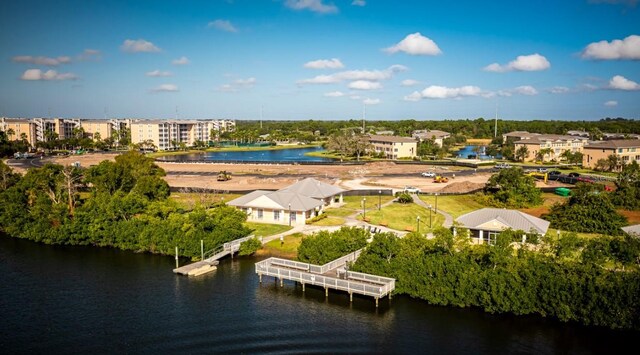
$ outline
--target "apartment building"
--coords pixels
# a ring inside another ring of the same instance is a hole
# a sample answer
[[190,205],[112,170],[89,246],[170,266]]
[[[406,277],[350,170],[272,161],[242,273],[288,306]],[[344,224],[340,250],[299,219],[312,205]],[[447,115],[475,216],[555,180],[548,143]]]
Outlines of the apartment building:
[[517,141],[528,139],[540,135],[539,133],[532,133],[525,131],[514,131],[508,133],[502,134],[503,142],[503,144],[505,144]]
[[435,144],[442,148],[444,139],[451,137],[451,133],[439,130],[417,130],[412,132],[412,137],[420,141],[421,142],[425,140],[433,140]]
[[626,164],[636,161],[640,164],[640,140],[636,139],[628,139],[626,140],[614,140],[591,142],[583,147],[583,167],[594,168],[598,160],[602,159],[606,159],[611,155],[617,155],[623,163]]
[[3,116],[0,120],[0,130],[4,132],[13,132],[13,134],[7,136],[9,140],[19,140],[26,139],[32,147],[35,147],[36,137],[36,124],[32,120],[26,119],[8,119]]
[[417,154],[417,142],[415,138],[393,136],[377,135],[369,135],[368,141],[372,146],[372,150],[376,153],[384,153],[385,157],[389,159],[411,158],[415,158]]
[[554,160],[559,161],[564,152],[569,151],[573,153],[578,152],[582,152],[584,146],[589,140],[585,137],[562,135],[548,135],[537,134],[531,135],[528,138],[520,140],[514,142],[514,152],[516,152],[523,146],[528,149],[528,154],[524,160],[527,161],[534,161],[539,152],[544,149],[550,149],[550,151],[543,156],[543,161],[550,161]]
[[183,143],[188,146],[193,146],[198,141],[207,142],[216,138],[210,134],[212,131],[221,133],[235,130],[235,121],[227,120],[137,120],[130,123],[132,143],[137,144],[151,140],[158,150],[168,150],[175,149],[177,144]]

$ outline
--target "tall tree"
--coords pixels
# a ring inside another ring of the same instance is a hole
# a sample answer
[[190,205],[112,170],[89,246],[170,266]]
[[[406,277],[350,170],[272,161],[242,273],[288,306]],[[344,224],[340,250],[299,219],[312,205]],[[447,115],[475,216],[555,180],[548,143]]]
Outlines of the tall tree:
[[515,154],[516,160],[521,160],[523,163],[529,154],[529,149],[525,146],[524,145],[522,146],[516,150]]

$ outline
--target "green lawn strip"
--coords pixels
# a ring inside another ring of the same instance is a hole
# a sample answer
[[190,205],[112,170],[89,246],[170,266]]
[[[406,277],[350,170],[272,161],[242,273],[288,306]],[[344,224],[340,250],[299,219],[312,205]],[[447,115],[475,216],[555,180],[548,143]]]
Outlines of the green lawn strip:
[[[444,195],[438,196],[437,200],[438,204],[437,205],[438,209],[450,214],[454,219],[464,214],[486,207],[476,201],[473,195],[467,194],[465,195]],[[429,195],[421,195],[420,199],[427,204],[430,204],[435,210],[435,196]]]
[[245,222],[244,225],[250,229],[255,230],[251,233],[257,237],[264,237],[271,236],[276,234],[283,233],[293,228],[287,225],[273,224],[261,223]]
[[[429,210],[414,203],[406,204],[394,203],[385,207],[380,211],[377,210],[367,211],[366,216],[370,224],[379,225],[386,224],[389,228],[402,231],[408,229],[417,230],[417,217],[420,216],[420,230],[425,232],[429,230],[429,222],[430,214]],[[445,217],[432,211],[431,216],[432,229],[442,225]],[[358,215],[358,219],[362,220],[362,215]]]
[[367,211],[377,210],[379,201],[383,204],[392,200],[396,197],[390,196],[345,196],[343,199],[345,205],[335,208],[328,208],[323,211],[330,216],[339,217],[345,217],[357,213],[361,213],[363,210],[363,198],[366,198],[365,205]]
[[308,223],[309,225],[320,226],[336,226],[343,225],[345,222],[344,218],[343,218],[331,216],[328,217],[312,223]]
[[295,233],[295,234],[284,236],[284,242],[281,246],[281,240],[278,238],[267,243],[263,247],[264,252],[271,254],[276,255],[291,257],[295,257],[297,254],[298,246],[300,245],[303,235],[302,233]]
[[170,195],[169,198],[175,201],[180,207],[190,209],[196,205],[201,203],[210,204],[220,202],[224,199],[227,202],[237,198],[243,196],[242,194],[218,194],[210,193],[180,192],[175,192]]
[[327,214],[329,217],[346,217],[353,214],[358,212],[358,210],[351,209],[347,209],[343,207],[339,207],[341,208],[329,208],[325,209],[323,213]]

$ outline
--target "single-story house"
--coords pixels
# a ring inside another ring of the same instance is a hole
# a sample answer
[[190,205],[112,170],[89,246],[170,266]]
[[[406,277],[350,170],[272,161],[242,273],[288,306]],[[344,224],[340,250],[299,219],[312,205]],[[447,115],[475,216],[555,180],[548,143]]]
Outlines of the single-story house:
[[496,235],[502,231],[507,229],[520,230],[530,233],[535,233],[539,235],[543,235],[547,232],[550,222],[544,220],[528,214],[515,210],[492,208],[485,208],[468,213],[457,218],[457,222],[469,230],[472,238],[479,243],[494,243]]
[[416,130],[412,132],[412,137],[422,142],[426,140],[433,140],[436,145],[442,148],[444,139],[451,137],[451,133],[439,130]]
[[324,207],[343,202],[343,194],[344,190],[338,187],[321,182],[311,178],[307,178],[280,190],[276,191],[257,190],[228,202],[228,205],[233,206],[246,212],[248,221],[289,225],[304,225],[307,219],[314,217],[323,213]]

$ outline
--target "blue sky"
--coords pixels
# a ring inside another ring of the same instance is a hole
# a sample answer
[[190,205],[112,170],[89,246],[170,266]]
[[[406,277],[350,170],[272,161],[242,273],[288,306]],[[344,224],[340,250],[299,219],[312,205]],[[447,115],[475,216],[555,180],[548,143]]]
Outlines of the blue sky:
[[448,119],[494,117],[497,104],[501,119],[599,119],[605,117],[640,118],[640,5],[637,0],[489,1],[280,0],[138,1],[18,1],[0,2],[0,115],[12,117],[105,117],[116,117],[169,118],[189,118],[259,119],[262,109],[264,119],[347,119],[361,117],[365,105],[367,119]]

